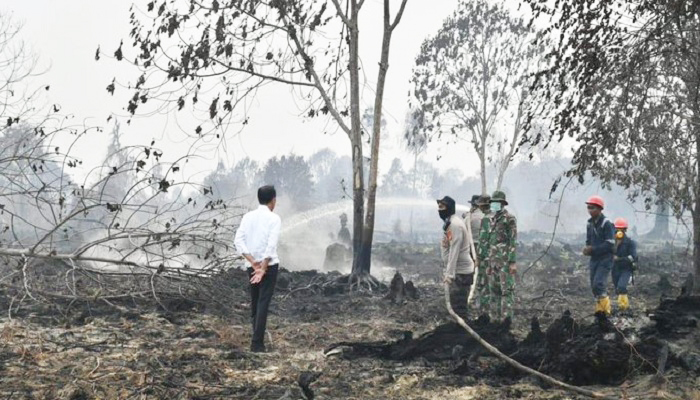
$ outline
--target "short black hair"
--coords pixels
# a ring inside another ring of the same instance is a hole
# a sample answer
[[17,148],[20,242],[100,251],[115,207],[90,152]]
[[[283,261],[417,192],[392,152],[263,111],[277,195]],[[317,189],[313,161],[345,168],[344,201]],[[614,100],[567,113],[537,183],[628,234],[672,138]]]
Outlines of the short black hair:
[[259,188],[257,194],[258,200],[260,205],[266,205],[276,198],[276,191],[274,185],[266,185]]

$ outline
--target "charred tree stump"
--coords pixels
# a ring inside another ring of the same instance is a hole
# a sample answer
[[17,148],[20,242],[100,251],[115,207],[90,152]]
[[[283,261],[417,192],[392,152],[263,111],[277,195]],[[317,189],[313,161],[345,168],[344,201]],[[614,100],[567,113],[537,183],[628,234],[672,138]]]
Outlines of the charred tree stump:
[[692,296],[694,292],[694,275],[692,274],[688,274],[684,283],[681,289],[681,296],[685,297],[688,296]]
[[391,301],[392,303],[401,304],[403,303],[405,296],[405,284],[402,275],[397,271],[391,281],[389,288],[390,288],[389,292],[385,298]]
[[623,382],[629,373],[630,368],[631,348],[620,333],[601,327],[600,322],[583,328],[578,334],[563,343],[556,353],[549,351],[550,365],[548,369],[563,377],[567,381],[576,385],[609,384],[617,385]]
[[305,371],[300,374],[297,380],[297,384],[301,387],[303,393],[307,400],[312,400],[316,397],[313,391],[310,387],[311,384],[317,380],[320,376],[322,372]]
[[655,383],[659,385],[664,384],[666,380],[664,376],[668,359],[669,353],[669,347],[667,343],[664,343],[659,353],[657,371],[654,377]]
[[[344,358],[373,357],[391,360],[409,360],[419,358],[432,362],[447,362],[452,373],[483,377],[518,378],[526,374],[534,375],[545,385],[558,386],[590,397],[607,398],[605,394],[584,389],[573,385],[617,385],[629,378],[632,373],[656,374],[656,380],[663,382],[663,375],[670,366],[678,366],[693,372],[700,371],[700,355],[691,350],[676,350],[665,341],[664,337],[681,338],[696,332],[700,316],[700,295],[662,301],[651,317],[657,324],[642,329],[630,328],[622,332],[609,319],[599,319],[592,323],[584,324],[577,322],[567,310],[543,332],[537,317],[532,319],[530,333],[520,344],[511,333],[509,323],[494,323],[483,317],[469,324],[455,315],[447,296],[445,300],[449,312],[457,322],[444,324],[414,339],[410,332],[405,332],[404,337],[394,342],[337,343],[326,350],[326,355],[341,350]],[[504,362],[487,371],[473,363],[476,358],[491,354]],[[633,343],[628,339],[632,333],[639,338]]]
[[533,375],[547,383],[564,389],[570,391],[594,398],[613,398],[602,393],[589,390],[576,386],[570,385],[538,371],[528,367],[509,357],[504,354],[498,349],[486,341],[475,331],[459,316],[455,313],[451,305],[449,295],[449,285],[445,284],[444,292],[447,308],[451,316],[456,320],[458,324],[468,332],[476,341],[490,352],[509,365],[525,373]]
[[414,300],[418,299],[418,292],[414,285],[411,281],[404,282],[402,275],[397,271],[391,281],[389,288],[389,293],[384,297],[387,299],[396,304],[402,304],[406,299]]
[[661,336],[670,337],[682,336],[692,332],[698,327],[698,321],[700,318],[700,296],[682,296],[675,299],[668,299],[662,300],[658,308],[648,317],[656,322],[655,329]]
[[418,290],[415,286],[412,281],[407,281],[405,285],[405,290],[406,296],[410,299],[415,300],[419,299],[419,294]]
[[657,287],[658,292],[662,294],[663,295],[670,295],[673,291],[673,287],[670,281],[669,282],[669,278],[668,274],[660,274],[659,276],[659,280],[656,285]]

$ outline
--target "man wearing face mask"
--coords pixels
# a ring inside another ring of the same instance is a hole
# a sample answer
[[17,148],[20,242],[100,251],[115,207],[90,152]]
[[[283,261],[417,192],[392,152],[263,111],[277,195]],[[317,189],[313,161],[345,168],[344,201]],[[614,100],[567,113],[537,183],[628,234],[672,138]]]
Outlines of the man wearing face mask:
[[627,287],[630,280],[637,268],[638,257],[637,254],[637,243],[627,235],[628,223],[626,219],[622,218],[617,218],[614,222],[614,226],[616,230],[613,261],[612,276],[615,290],[618,295],[618,310],[622,313],[628,312],[630,306]]
[[441,254],[445,266],[444,277],[445,283],[449,283],[450,299],[453,310],[463,319],[467,319],[468,310],[467,305],[470,288],[473,281],[474,263],[470,254],[470,249],[468,237],[468,231],[464,222],[456,213],[456,203],[451,197],[447,196],[437,200],[439,216],[443,222],[443,237],[441,245]]
[[485,215],[480,206],[479,201],[482,196],[478,195],[473,195],[469,202],[471,206],[469,212],[463,213],[462,217],[466,226],[466,224],[470,224],[472,238],[475,248],[478,248],[478,244],[480,236],[480,232],[482,221]]
[[491,213],[489,224],[489,251],[488,255],[489,271],[489,280],[491,288],[491,303],[495,305],[495,316],[499,319],[512,319],[513,315],[515,276],[517,271],[516,260],[517,226],[516,218],[505,209],[507,203],[505,193],[501,191],[495,191],[490,199]]

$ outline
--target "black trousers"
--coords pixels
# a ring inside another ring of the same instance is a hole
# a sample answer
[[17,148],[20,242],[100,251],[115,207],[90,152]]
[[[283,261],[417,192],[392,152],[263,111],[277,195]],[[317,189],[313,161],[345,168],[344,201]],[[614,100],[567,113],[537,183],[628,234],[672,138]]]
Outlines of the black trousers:
[[456,274],[455,278],[450,285],[449,292],[450,298],[450,302],[455,313],[461,317],[466,321],[468,316],[468,298],[473,279],[474,273],[469,274]]
[[[279,266],[276,264],[268,267],[268,269],[262,280],[257,284],[250,284],[251,302],[251,320],[253,331],[252,344],[256,346],[263,345],[269,306],[272,298],[277,278]],[[253,268],[248,268],[249,276],[252,276]]]

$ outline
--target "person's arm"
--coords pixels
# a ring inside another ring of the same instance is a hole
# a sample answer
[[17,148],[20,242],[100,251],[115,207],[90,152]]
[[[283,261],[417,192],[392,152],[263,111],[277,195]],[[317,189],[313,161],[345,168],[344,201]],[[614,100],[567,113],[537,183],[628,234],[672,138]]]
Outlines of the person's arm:
[[602,229],[602,233],[604,241],[598,245],[592,246],[592,256],[599,256],[607,254],[613,254],[614,244],[614,229],[613,225],[610,221],[606,220],[603,225]]
[[277,247],[281,229],[281,218],[276,217],[271,224],[266,246],[263,255],[263,263],[266,271],[268,266],[272,258],[277,252]]
[[449,234],[448,235],[448,231],[444,231],[442,239],[440,245],[441,258],[446,268],[449,254],[449,243],[447,238]]
[[277,216],[270,224],[266,247],[263,253],[263,259],[260,263],[260,268],[256,270],[250,281],[251,283],[256,284],[260,282],[266,273],[273,256],[276,252],[277,244],[281,228],[281,219]]
[[638,261],[637,247],[637,243],[633,240],[630,239],[630,254],[628,257],[634,268],[636,269],[636,265]]
[[460,251],[462,247],[464,239],[462,230],[457,228],[455,224],[451,224],[448,230],[451,234],[449,248],[449,253],[447,257],[447,262],[445,274],[445,279],[454,279],[456,274],[456,267]]
[[478,247],[479,246],[478,252],[480,260],[484,260],[488,258],[489,235],[489,229],[490,229],[488,217],[485,216],[482,220],[479,235]]
[[517,220],[513,215],[509,221],[508,232],[508,246],[507,250],[509,266],[509,272],[514,275],[517,271],[516,257],[517,237]]
[[586,234],[586,238],[585,245],[587,246],[591,246],[592,240],[592,228],[590,223],[587,224]]
[[235,235],[234,244],[239,254],[241,254],[249,263],[255,267],[255,261],[251,255],[247,247],[246,242],[248,225],[248,220],[247,215],[244,215],[237,230]]
[[592,245],[591,247],[592,239],[592,229],[593,229],[591,224],[590,221],[587,225],[586,232],[586,240],[585,245],[583,249],[583,255],[586,256],[591,256],[592,254]]
[[468,218],[464,220],[467,233],[467,237],[464,239],[467,240],[469,252],[470,257],[476,265],[478,259],[474,242],[473,234],[472,229],[472,218],[474,218],[473,214],[470,211],[468,214]]

